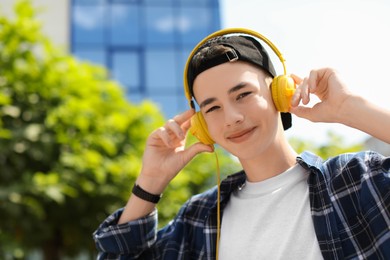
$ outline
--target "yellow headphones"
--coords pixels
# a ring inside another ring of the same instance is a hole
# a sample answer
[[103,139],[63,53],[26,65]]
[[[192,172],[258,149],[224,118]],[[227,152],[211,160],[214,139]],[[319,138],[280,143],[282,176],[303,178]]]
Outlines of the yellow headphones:
[[[271,90],[273,101],[277,110],[281,112],[288,112],[290,108],[290,103],[296,87],[293,79],[286,74],[285,60],[283,56],[273,43],[264,36],[257,32],[243,28],[228,28],[212,33],[197,44],[190,54],[187,60],[184,71],[184,89],[185,95],[191,107],[194,108],[192,102],[192,95],[189,88],[188,79],[188,72],[189,66],[193,57],[200,47],[209,40],[215,37],[230,34],[245,34],[260,39],[270,47],[278,57],[283,65],[284,73],[283,75],[279,75],[274,78],[271,85]],[[191,127],[189,131],[201,142],[205,144],[211,145],[215,143],[213,139],[210,137],[205,119],[199,110],[191,119]]]

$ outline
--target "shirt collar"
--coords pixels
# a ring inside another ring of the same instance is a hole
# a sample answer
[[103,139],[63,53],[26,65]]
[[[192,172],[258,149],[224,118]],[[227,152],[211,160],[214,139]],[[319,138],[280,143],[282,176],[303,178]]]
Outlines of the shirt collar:
[[298,163],[303,167],[307,169],[309,169],[317,171],[322,171],[323,165],[323,159],[320,157],[310,152],[304,151],[306,152],[301,153],[297,158],[297,163]]
[[[230,195],[234,190],[238,189],[245,184],[246,178],[245,172],[243,170],[241,171],[230,175],[225,179],[221,182],[220,186],[221,190],[221,204],[225,204],[230,196]],[[312,170],[311,172],[317,172],[322,170],[323,161],[322,158],[310,152],[304,152],[298,156],[296,160],[301,166],[307,169]]]
[[[228,177],[221,182],[221,194],[222,196],[227,193],[229,193],[243,185],[245,183],[246,177],[245,173],[242,169],[241,171],[228,176]],[[297,163],[298,163],[305,168],[310,169],[310,168],[314,168],[317,170],[321,170],[323,163],[323,159],[320,157],[310,152],[305,151],[297,157]]]

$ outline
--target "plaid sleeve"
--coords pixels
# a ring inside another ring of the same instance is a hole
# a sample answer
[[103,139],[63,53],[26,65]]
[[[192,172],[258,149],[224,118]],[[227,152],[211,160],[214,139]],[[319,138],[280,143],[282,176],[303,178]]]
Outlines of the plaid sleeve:
[[339,233],[344,251],[344,257],[347,259],[357,258],[362,259],[390,259],[390,158],[386,158],[374,152],[364,152],[352,157],[345,155],[341,157],[341,162],[347,161],[347,164],[338,165],[334,165],[333,169],[341,169],[340,173],[333,177],[331,189],[331,199],[333,203],[337,218]]
[[99,259],[118,259],[118,255],[133,255],[135,259],[148,247],[155,242],[157,229],[157,210],[154,211],[146,217],[138,219],[134,221],[118,225],[117,223],[124,209],[119,209],[107,218],[93,234],[96,246],[99,251]]
[[[211,259],[215,256],[216,224],[217,220],[216,205],[217,188],[215,187],[205,192],[191,197],[180,209],[174,219],[161,229],[157,230],[158,211],[156,210],[146,217],[130,222],[119,225],[117,223],[124,209],[116,211],[104,221],[94,233],[93,235],[99,254],[98,259],[143,259],[147,260],[176,259]],[[240,175],[227,179],[228,184],[221,185],[226,187],[235,186],[230,183],[241,183],[246,179],[243,173]],[[221,194],[224,193],[221,186]]]

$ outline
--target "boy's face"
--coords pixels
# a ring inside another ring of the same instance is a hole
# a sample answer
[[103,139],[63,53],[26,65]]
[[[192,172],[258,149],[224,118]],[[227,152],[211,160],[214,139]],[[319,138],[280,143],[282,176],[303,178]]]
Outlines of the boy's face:
[[194,82],[194,95],[207,124],[210,135],[216,143],[240,159],[250,159],[254,156],[258,155],[272,147],[278,129],[279,115],[274,106],[271,95],[269,86],[273,79],[268,76],[260,69],[248,63],[238,61],[223,64],[216,66],[205,71],[198,75]]

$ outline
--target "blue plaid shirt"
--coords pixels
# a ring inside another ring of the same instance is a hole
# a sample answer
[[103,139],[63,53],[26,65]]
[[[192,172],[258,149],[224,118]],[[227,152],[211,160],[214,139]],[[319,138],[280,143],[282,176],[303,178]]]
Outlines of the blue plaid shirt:
[[[304,153],[297,158],[297,162],[305,168],[310,170],[308,181],[312,218],[321,251],[324,259],[390,259],[390,159],[373,152],[361,152],[361,153],[341,155],[323,162],[319,157],[309,153]],[[93,234],[99,253],[98,259],[215,259],[215,252],[217,225],[216,216],[216,187],[204,193],[193,197],[181,208],[176,218],[164,228],[157,232],[157,215],[156,211],[145,217],[128,223],[116,225],[123,209],[118,210],[106,219]],[[221,184],[221,210],[226,205],[232,192],[244,183],[246,178],[243,171],[227,177]]]

